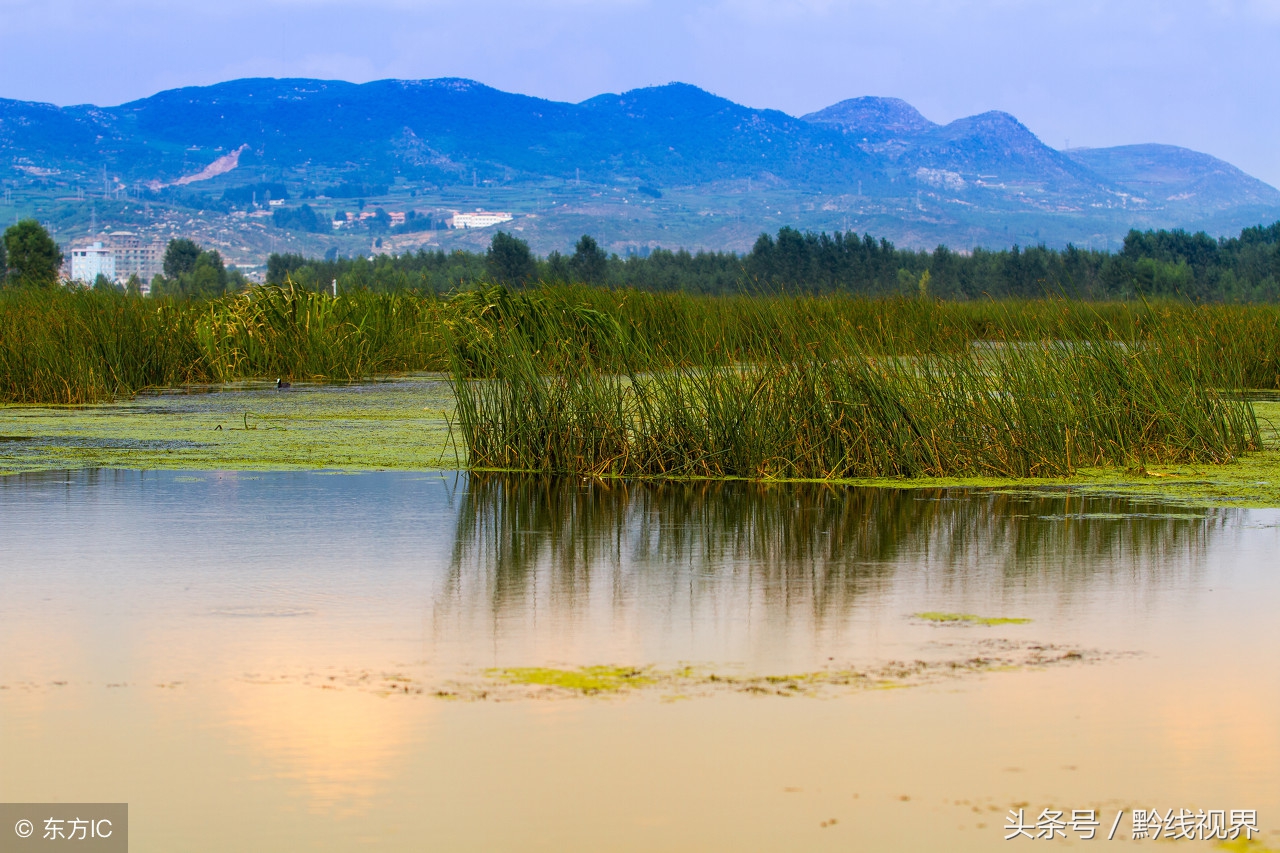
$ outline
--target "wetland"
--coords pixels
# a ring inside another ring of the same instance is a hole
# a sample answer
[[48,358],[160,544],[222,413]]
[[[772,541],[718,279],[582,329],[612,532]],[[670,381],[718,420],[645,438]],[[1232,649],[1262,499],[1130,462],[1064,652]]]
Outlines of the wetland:
[[1030,303],[1022,307],[783,300],[705,302],[555,289],[526,294],[479,290],[448,304],[268,291],[201,307],[111,303],[155,345],[145,360],[110,346],[113,322],[93,323],[93,294],[70,294],[87,347],[57,345],[61,366],[0,338],[0,391],[0,436],[0,801],[128,801],[136,850],[420,847],[456,850],[1002,850],[1011,811],[1095,809],[1106,822],[1121,809],[1256,809],[1261,829],[1246,851],[1280,848],[1280,626],[1280,456],[1268,309]]

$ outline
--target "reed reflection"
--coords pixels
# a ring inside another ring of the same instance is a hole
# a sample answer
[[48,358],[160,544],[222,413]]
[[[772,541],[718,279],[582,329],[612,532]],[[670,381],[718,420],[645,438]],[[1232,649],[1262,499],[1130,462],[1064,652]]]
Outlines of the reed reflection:
[[940,596],[993,597],[1002,601],[1034,591],[1068,603],[1098,586],[1156,589],[1200,573],[1211,540],[1233,524],[1233,510],[1190,509],[1120,497],[843,487],[821,484],[695,483],[623,483],[499,475],[473,475],[460,500],[451,564],[431,610],[433,641],[439,646],[482,637],[493,660],[541,658],[579,661],[626,653],[677,659],[750,659],[766,646],[784,655],[798,644],[815,650],[889,597],[906,606]]

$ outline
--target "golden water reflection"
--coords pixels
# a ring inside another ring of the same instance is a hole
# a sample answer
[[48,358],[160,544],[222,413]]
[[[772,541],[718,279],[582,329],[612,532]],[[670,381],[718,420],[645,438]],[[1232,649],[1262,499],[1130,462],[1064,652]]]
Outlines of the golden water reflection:
[[[1280,827],[1279,578],[1273,568],[1280,513],[1190,509],[1126,499],[738,484],[612,486],[502,477],[121,474],[0,481],[0,800],[130,801],[135,850],[421,849],[476,850],[1008,850],[999,831],[1007,808],[1258,808],[1268,832]],[[732,671],[777,672],[947,656],[988,638],[1099,651],[1083,664],[947,680],[916,689],[852,693],[823,701],[719,694],[678,702],[657,692],[611,698],[460,702],[434,698],[431,686],[493,667],[694,661]],[[939,627],[911,617],[924,609],[1029,617],[1029,625]]]

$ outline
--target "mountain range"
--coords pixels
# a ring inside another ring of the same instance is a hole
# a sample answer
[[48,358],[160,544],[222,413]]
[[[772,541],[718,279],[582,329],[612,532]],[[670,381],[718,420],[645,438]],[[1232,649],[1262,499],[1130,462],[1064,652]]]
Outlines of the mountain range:
[[[352,83],[303,79],[242,79],[210,86],[177,89],[113,107],[55,105],[0,99],[0,178],[43,215],[54,200],[102,198],[93,215],[111,216],[108,202],[139,198],[202,209],[201,192],[214,199],[233,186],[273,180],[289,187],[290,197],[322,195],[326,186],[356,182],[390,210],[403,198],[443,208],[473,202],[532,208],[531,242],[558,234],[550,208],[558,188],[577,187],[580,201],[560,205],[570,232],[597,218],[608,245],[684,244],[743,249],[757,233],[790,223],[802,228],[871,231],[911,245],[1096,242],[1120,238],[1130,227],[1181,227],[1221,233],[1280,218],[1280,191],[1207,154],[1159,144],[1059,151],[1046,145],[1012,115],[993,111],[938,125],[901,99],[857,97],[803,116],[747,107],[681,83],[597,96],[576,105],[509,93],[464,79]],[[670,212],[641,217],[615,203],[619,198]],[[603,200],[587,204],[583,186]]]

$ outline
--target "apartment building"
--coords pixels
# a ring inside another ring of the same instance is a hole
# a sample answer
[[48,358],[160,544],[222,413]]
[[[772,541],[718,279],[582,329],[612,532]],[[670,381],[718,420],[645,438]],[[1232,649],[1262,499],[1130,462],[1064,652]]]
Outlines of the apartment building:
[[109,234],[108,245],[114,254],[117,279],[126,281],[135,273],[142,282],[149,283],[154,276],[163,272],[164,243],[153,240],[145,240],[132,232],[119,231]]
[[101,241],[97,241],[88,246],[71,249],[71,264],[70,279],[92,285],[100,274],[113,282],[116,278],[116,266],[114,252]]

